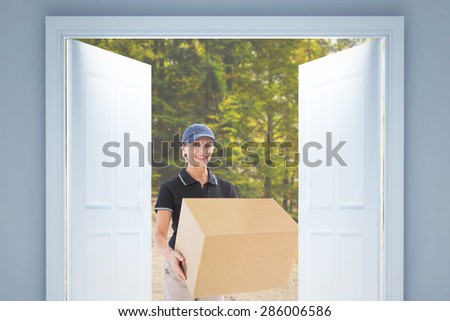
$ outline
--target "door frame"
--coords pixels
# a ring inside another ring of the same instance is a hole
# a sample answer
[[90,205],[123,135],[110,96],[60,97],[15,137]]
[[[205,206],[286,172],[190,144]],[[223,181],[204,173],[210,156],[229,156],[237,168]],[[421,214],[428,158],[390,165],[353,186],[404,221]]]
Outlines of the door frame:
[[46,300],[67,300],[66,272],[67,256],[66,248],[67,188],[67,170],[66,166],[67,138],[65,63],[65,40],[71,38],[270,38],[327,38],[331,37],[352,38],[383,38],[385,46],[384,138],[383,161],[384,165],[383,184],[383,232],[384,256],[381,257],[384,283],[382,300],[403,300],[404,264],[404,113],[404,17],[223,17],[78,17],[46,17]]

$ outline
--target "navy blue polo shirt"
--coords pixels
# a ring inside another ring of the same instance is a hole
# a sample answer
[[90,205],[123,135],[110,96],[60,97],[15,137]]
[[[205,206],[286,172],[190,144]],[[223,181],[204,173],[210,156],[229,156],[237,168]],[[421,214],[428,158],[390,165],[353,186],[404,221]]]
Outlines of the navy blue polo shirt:
[[166,210],[172,212],[172,224],[173,234],[169,241],[169,246],[174,249],[177,230],[181,208],[183,198],[237,198],[238,196],[234,186],[228,181],[214,175],[210,169],[208,169],[208,181],[202,188],[200,182],[199,182],[188,174],[186,169],[182,169],[178,176],[172,178],[162,183],[155,206],[155,211],[162,210]]

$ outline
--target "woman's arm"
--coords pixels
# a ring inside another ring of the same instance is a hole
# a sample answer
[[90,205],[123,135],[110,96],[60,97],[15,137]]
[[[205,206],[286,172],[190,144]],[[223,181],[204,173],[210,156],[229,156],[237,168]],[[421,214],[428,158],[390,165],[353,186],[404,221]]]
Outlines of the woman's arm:
[[170,223],[172,212],[165,210],[158,210],[156,217],[156,222],[154,232],[154,240],[155,246],[158,252],[168,261],[171,266],[173,270],[180,280],[186,280],[186,277],[180,265],[180,262],[185,260],[181,253],[175,250],[171,249],[168,245],[167,239],[167,235]]

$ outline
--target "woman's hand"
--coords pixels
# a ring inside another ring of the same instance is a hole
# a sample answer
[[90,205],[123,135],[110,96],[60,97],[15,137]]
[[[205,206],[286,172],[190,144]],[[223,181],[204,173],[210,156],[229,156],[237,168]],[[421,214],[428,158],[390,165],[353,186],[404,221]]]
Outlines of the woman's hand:
[[164,256],[166,260],[170,265],[172,269],[177,276],[181,280],[186,280],[186,276],[181,267],[180,263],[184,261],[183,255],[179,252],[170,248],[167,243],[167,233],[172,214],[170,211],[164,210],[159,210],[156,217],[156,222],[154,230],[154,240],[155,246],[158,252]]
[[171,249],[169,249],[169,253],[167,256],[167,260],[175,274],[179,279],[185,281],[186,279],[185,273],[181,267],[181,262],[183,262],[184,258],[182,254],[178,251]]

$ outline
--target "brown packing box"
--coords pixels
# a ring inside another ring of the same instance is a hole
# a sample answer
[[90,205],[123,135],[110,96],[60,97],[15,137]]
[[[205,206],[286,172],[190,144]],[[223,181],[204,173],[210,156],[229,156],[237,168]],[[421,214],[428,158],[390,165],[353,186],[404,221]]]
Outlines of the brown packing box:
[[185,258],[186,283],[193,296],[198,298],[212,296],[287,287],[293,264],[296,256],[298,244],[298,225],[278,204],[274,199],[234,199],[202,198],[200,199],[183,199],[179,223],[175,249],[181,252]]

